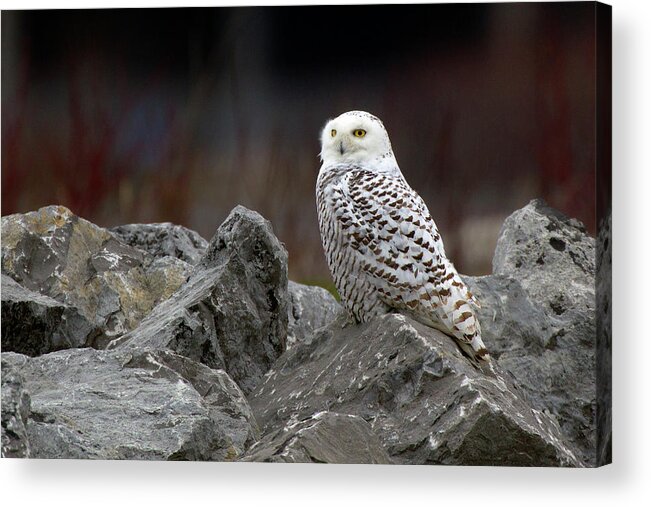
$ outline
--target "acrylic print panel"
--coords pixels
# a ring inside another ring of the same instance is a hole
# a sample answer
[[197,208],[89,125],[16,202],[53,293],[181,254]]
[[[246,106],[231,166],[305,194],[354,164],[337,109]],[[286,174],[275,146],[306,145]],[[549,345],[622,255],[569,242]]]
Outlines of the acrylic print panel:
[[610,8],[600,3],[546,3],[2,11],[2,453],[3,457],[591,467],[611,462],[610,399],[610,234]]

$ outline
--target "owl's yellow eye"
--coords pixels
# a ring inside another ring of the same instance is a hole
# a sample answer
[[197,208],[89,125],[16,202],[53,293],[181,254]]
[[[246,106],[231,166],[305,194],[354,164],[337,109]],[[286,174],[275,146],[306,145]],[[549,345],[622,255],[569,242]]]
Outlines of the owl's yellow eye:
[[331,137],[335,137],[337,133],[338,132],[334,129],[332,129],[330,133]]
[[366,131],[362,129],[357,129],[353,131],[353,135],[356,137],[361,138],[365,136],[366,135]]

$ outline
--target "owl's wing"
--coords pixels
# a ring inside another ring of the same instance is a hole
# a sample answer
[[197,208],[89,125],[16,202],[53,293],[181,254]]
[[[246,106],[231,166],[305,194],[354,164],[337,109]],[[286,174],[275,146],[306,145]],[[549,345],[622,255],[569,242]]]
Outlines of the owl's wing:
[[453,336],[463,344],[470,345],[476,355],[482,356],[487,354],[481,341],[479,324],[472,307],[476,301],[450,261],[446,257],[442,240],[435,224],[424,202],[402,177],[395,177],[364,170],[357,170],[347,173],[343,190],[347,202],[336,216],[347,228],[347,247],[353,251],[364,272],[368,275],[383,301],[389,306],[405,310],[421,321]]

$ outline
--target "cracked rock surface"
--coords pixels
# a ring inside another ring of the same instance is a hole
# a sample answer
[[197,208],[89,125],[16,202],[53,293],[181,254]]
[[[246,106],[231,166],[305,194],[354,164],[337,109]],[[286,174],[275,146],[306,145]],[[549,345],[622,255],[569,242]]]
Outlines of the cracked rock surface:
[[17,458],[31,458],[30,445],[27,433],[28,418],[30,413],[30,397],[24,387],[24,379],[20,372],[11,369],[5,362],[3,353],[2,358],[1,407],[1,451],[2,457]]
[[42,294],[22,287],[11,278],[2,274],[2,289],[1,294],[2,304],[2,351],[11,351],[34,356],[61,349],[84,346],[89,338],[99,334],[99,330],[74,307],[62,303]]
[[144,250],[156,258],[171,257],[177,258],[189,264],[195,264],[200,260],[208,245],[207,241],[196,232],[182,226],[166,222],[165,223],[143,224],[131,224],[114,227],[108,230],[130,246]]
[[19,373],[31,398],[31,406],[26,423],[26,434],[33,458],[69,458],[171,460],[232,460],[239,456],[257,437],[257,424],[241,391],[225,372],[212,369],[171,352],[144,350],[120,351],[102,351],[87,348],[64,350],[33,358],[13,353],[2,353],[3,378]]
[[491,354],[500,366],[512,376],[534,408],[545,411],[557,420],[566,439],[578,447],[581,461],[595,467],[596,431],[596,395],[595,242],[579,221],[569,218],[539,200],[535,200],[508,217],[501,228],[493,261],[493,275],[464,278],[482,305],[479,314],[483,337]]
[[274,432],[267,435],[255,444],[240,461],[301,463],[378,464],[391,464],[389,457],[368,423],[358,416],[328,412],[320,412],[300,421],[291,422]]
[[473,367],[449,337],[401,315],[387,314],[366,324],[341,328],[345,319],[339,319],[317,333],[311,341],[298,344],[282,356],[249,398],[255,415],[264,433],[277,431],[291,421],[301,419],[324,410],[357,416],[367,421],[394,462],[405,464],[507,465],[518,466],[581,466],[573,448],[564,444],[557,423],[544,413],[530,408],[525,399],[499,367],[492,372],[483,372]]
[[75,309],[82,318],[70,325],[64,340],[77,346],[90,346],[102,348],[111,340],[134,328],[158,303],[168,297],[185,282],[189,268],[187,263],[171,257],[156,259],[147,253],[123,243],[108,231],[77,216],[63,206],[48,206],[33,212],[2,217],[2,273],[10,277],[24,288],[48,297]]
[[168,349],[203,363],[212,368],[224,369],[235,380],[245,393],[249,393],[276,359],[285,349],[288,313],[287,276],[287,253],[272,231],[271,224],[257,213],[238,205],[219,228],[200,261],[193,269],[186,283],[173,295],[158,306],[133,330],[111,344],[110,348],[142,347]]

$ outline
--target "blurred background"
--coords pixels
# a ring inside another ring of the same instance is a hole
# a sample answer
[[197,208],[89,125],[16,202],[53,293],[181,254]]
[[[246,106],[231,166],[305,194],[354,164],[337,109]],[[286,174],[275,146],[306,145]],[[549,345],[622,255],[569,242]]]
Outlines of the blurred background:
[[33,210],[48,204],[62,204],[94,223],[107,227],[124,223],[170,221],[196,230],[208,240],[235,205],[242,204],[268,217],[289,252],[290,279],[328,286],[330,279],[321,246],[316,215],[314,189],[319,166],[319,133],[326,120],[352,108],[370,111],[384,120],[404,176],[425,200],[443,236],[448,254],[461,273],[488,274],[499,229],[504,218],[533,198],[543,197],[553,206],[583,221],[592,235],[595,230],[595,8],[592,2],[373,6],[193,8],[21,11],[2,11],[2,215]]

